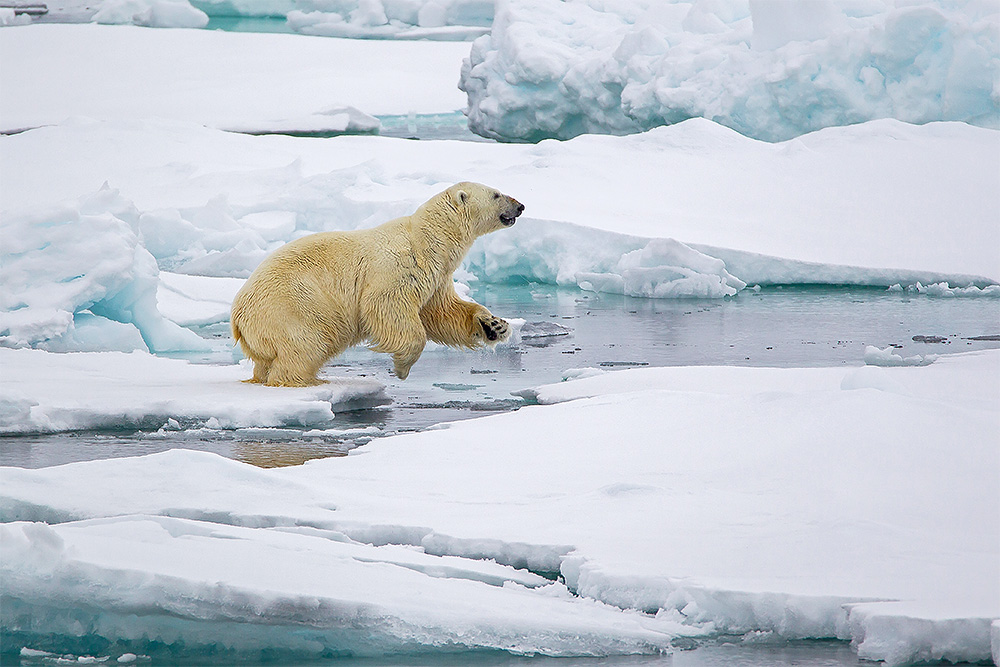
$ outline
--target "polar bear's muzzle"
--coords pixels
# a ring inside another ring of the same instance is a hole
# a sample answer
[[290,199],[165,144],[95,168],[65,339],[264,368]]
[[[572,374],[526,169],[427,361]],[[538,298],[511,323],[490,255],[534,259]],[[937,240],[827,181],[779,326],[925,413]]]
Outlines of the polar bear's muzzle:
[[516,218],[524,211],[525,206],[513,198],[507,197],[508,201],[508,206],[506,210],[500,214],[501,223],[505,226],[511,226],[516,222]]

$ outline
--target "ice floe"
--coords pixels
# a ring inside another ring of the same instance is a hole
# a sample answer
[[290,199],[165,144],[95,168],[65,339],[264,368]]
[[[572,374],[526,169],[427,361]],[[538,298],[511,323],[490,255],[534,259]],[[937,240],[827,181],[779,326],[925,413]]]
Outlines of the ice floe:
[[[0,72],[0,84],[8,92],[0,98],[0,132],[62,122],[73,115],[101,119],[170,118],[226,129],[260,132],[332,132],[346,123],[345,131],[371,130],[370,115],[451,112],[464,107],[466,97],[455,86],[462,57],[468,53],[468,44],[432,42],[393,43],[315,38],[284,34],[235,33],[203,30],[151,30],[130,26],[40,24],[7,29],[0,36],[0,58],[9,65]],[[349,113],[342,115],[348,106],[370,116]]]
[[204,453],[183,451],[30,470],[4,468],[0,504],[4,524],[5,615],[27,614],[35,620],[18,637],[30,649],[55,651],[72,636],[102,638],[143,654],[162,643],[195,655],[212,649],[247,658],[267,649],[291,656],[476,648],[549,655],[601,655],[668,650],[676,638],[767,632],[774,640],[815,637],[853,639],[862,657],[901,665],[926,660],[989,660],[991,622],[1000,615],[1000,523],[990,508],[996,503],[1000,351],[944,356],[931,366],[912,368],[792,369],[701,367],[623,370],[535,389],[540,405],[431,431],[376,440],[347,456],[267,471]]
[[235,428],[253,426],[322,426],[330,424],[337,410],[381,405],[387,402],[382,384],[372,380],[338,378],[318,387],[283,391],[240,382],[250,377],[252,369],[234,365],[193,364],[185,360],[162,358],[143,352],[121,352],[52,354],[39,350],[0,348],[0,365],[4,370],[4,383],[0,396],[0,434],[29,433],[89,429],[158,428],[173,420],[177,427]]
[[186,0],[102,0],[90,20],[99,24],[128,24],[140,26],[160,28],[204,28],[210,20],[206,13],[194,7]]
[[458,41],[469,41],[489,32],[494,12],[494,0],[368,0],[345,2],[331,2],[327,0],[303,0],[297,4],[301,7],[287,14],[287,23],[290,28],[302,34],[332,37],[402,39],[408,40],[423,39]]

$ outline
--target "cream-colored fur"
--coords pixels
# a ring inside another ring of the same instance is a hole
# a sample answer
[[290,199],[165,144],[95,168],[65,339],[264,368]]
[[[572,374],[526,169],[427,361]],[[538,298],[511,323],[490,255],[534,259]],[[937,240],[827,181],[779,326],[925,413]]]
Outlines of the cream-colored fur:
[[251,382],[275,386],[304,386],[318,384],[317,373],[326,361],[354,345],[367,341],[375,351],[393,354],[395,374],[405,380],[428,340],[451,346],[471,348],[508,339],[508,322],[493,316],[485,307],[459,298],[454,289],[452,275],[477,237],[511,225],[524,208],[519,202],[489,187],[469,182],[456,184],[428,201],[411,214],[368,230],[316,233],[294,241],[275,251],[255,270],[234,300],[231,316],[232,335],[255,365]]

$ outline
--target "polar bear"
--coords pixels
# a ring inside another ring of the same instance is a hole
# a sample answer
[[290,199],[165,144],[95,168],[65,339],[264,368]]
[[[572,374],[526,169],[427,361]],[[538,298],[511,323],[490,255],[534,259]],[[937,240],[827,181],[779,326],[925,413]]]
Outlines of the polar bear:
[[451,346],[472,348],[504,341],[509,337],[509,325],[479,304],[463,300],[455,293],[452,275],[477,237],[513,225],[525,206],[493,188],[477,183],[461,182],[436,195],[411,214],[366,230],[316,233],[293,241],[275,251],[259,265],[233,300],[231,315],[232,335],[255,365],[251,382],[274,386],[308,386],[322,383],[316,375],[326,361],[354,345],[367,341],[373,350],[392,354],[395,374],[405,380],[428,340]]

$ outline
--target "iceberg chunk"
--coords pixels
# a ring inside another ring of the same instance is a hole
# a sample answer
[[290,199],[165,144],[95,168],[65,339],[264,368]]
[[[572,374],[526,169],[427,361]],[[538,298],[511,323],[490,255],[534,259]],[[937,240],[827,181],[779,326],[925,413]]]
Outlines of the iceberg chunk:
[[[155,352],[210,350],[210,343],[164,317],[157,308],[158,269],[154,258],[141,244],[136,232],[138,210],[115,190],[106,188],[71,205],[13,217],[4,221],[3,259],[0,274],[5,288],[0,295],[0,345],[7,347],[36,347],[61,351],[93,349],[97,331],[114,341],[101,349],[141,349]],[[134,327],[141,339],[112,322]]]
[[639,0],[604,3],[580,1],[554,3],[543,0],[500,0],[491,34],[478,38],[463,66],[460,86],[468,95],[469,128],[482,135],[508,141],[537,141],[544,138],[566,139],[585,133],[627,134],[696,117],[710,118],[747,136],[772,141],[784,140],[825,127],[852,124],[879,118],[895,118],[915,123],[955,119],[993,128],[1000,126],[1000,100],[995,93],[1000,44],[995,37],[1000,19],[997,3],[920,1],[903,3],[780,2],[769,0],[661,3]]

